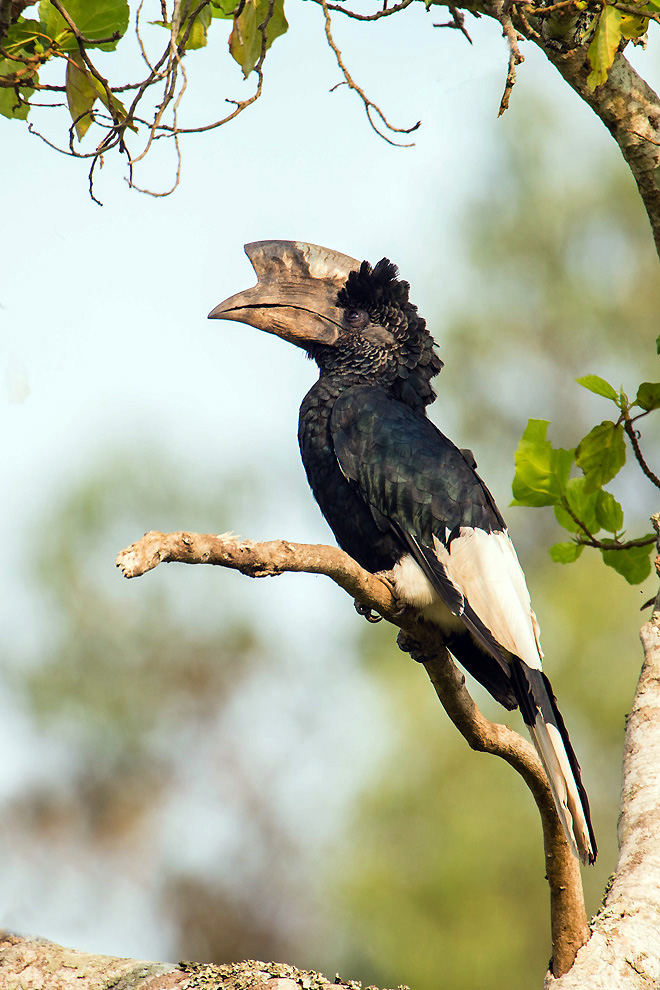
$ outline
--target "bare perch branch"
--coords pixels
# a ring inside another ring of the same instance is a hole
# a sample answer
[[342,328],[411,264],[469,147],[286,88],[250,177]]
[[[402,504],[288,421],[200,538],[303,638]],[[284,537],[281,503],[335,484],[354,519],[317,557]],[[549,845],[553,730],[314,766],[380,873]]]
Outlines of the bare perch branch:
[[213,535],[178,532],[167,534],[153,531],[118,554],[116,564],[127,578],[139,577],[163,562],[177,562],[193,564],[213,564],[237,570],[249,577],[274,577],[286,572],[324,573],[356,599],[393,621],[398,606],[387,584],[363,569],[347,554],[335,547],[292,543],[281,539],[258,544],[229,534]]
[[546,873],[551,891],[551,922],[553,949],[552,973],[558,977],[570,969],[577,951],[589,936],[578,863],[572,855],[560,824],[543,767],[531,744],[507,727],[488,721],[480,712],[465,686],[465,680],[450,657],[437,627],[420,622],[412,609],[400,610],[387,581],[363,569],[347,554],[335,547],[291,543],[283,540],[255,543],[227,534],[219,536],[179,532],[167,534],[151,532],[118,554],[117,563],[126,577],[138,577],[164,562],[202,563],[229,567],[251,577],[267,577],[289,572],[325,574],[366,607],[378,613],[403,630],[402,648],[423,662],[440,701],[451,719],[473,749],[494,754],[505,760],[521,775],[532,792],[541,816],[543,827]]

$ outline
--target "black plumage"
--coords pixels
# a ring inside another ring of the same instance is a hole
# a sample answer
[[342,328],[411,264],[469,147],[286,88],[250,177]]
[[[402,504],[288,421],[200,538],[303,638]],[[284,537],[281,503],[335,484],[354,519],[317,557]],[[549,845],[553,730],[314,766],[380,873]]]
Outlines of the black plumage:
[[409,286],[387,258],[373,266],[310,244],[260,241],[246,248],[259,277],[259,285],[222,303],[210,316],[250,323],[302,346],[318,365],[320,375],[301,405],[298,433],[302,459],[312,491],[340,546],[371,572],[387,572],[400,598],[443,629],[453,655],[508,709],[519,706],[546,769],[566,835],[574,850],[586,861],[595,860],[596,848],[579,767],[547,677],[542,672],[538,628],[523,576],[501,514],[477,472],[471,454],[460,450],[427,419],[426,407],[436,397],[431,383],[442,367],[426,325],[409,299]]

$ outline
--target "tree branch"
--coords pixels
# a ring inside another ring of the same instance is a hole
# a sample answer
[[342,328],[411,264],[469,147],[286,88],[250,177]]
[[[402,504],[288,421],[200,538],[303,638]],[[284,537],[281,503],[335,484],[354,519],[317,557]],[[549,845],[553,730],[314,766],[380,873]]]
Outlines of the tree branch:
[[506,726],[493,723],[484,718],[466,688],[464,679],[449,655],[438,628],[419,621],[413,608],[400,611],[385,574],[382,578],[363,569],[348,555],[335,547],[291,543],[283,540],[255,543],[227,534],[219,536],[180,532],[167,534],[151,532],[118,554],[117,565],[128,578],[140,576],[163,562],[218,565],[235,569],[250,577],[269,577],[292,571],[327,575],[367,609],[373,610],[402,629],[401,647],[423,663],[439,698],[449,717],[473,749],[494,754],[508,762],[522,777],[532,792],[542,819],[546,872],[551,894],[552,972],[558,977],[570,969],[577,951],[589,936],[578,863],[571,853],[558,818],[543,767],[531,744]]
[[287,964],[251,960],[220,965],[189,963],[169,964],[95,955],[68,949],[43,939],[23,938],[0,930],[0,984],[3,990],[25,990],[42,987],[52,990],[98,990],[102,988],[132,990],[301,990],[305,987],[314,990],[352,990],[357,984],[346,983],[338,978],[330,982],[320,973],[299,969]]
[[635,70],[622,53],[617,53],[606,82],[592,93],[585,82],[590,69],[586,56],[586,45],[565,53],[557,52],[546,46],[545,53],[566,81],[593,110],[602,121],[616,142],[635,179],[651,225],[657,252],[660,257],[660,188],[656,179],[660,165],[660,99],[655,92]]
[[603,906],[595,920],[591,939],[578,954],[573,969],[560,980],[547,984],[558,990],[636,990],[657,985],[660,977],[660,777],[660,612],[655,611],[651,622],[642,627],[641,638],[644,651],[644,663],[630,714],[627,720],[620,816],[618,825],[619,855],[615,876]]

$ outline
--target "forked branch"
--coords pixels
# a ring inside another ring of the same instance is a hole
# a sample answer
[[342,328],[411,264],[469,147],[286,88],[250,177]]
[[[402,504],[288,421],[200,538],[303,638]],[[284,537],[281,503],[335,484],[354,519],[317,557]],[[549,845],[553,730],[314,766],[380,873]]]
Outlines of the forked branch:
[[401,613],[387,581],[363,569],[343,551],[329,546],[299,544],[281,540],[254,543],[229,534],[218,536],[179,532],[169,534],[151,532],[118,554],[117,565],[127,578],[140,576],[163,562],[218,565],[238,570],[249,577],[268,577],[290,572],[326,574],[366,609],[370,609],[401,628],[400,646],[423,663],[439,698],[449,717],[473,749],[494,754],[508,762],[522,777],[534,796],[542,820],[546,871],[551,896],[552,972],[556,978],[570,970],[577,952],[589,936],[578,863],[571,853],[558,818],[543,767],[531,744],[506,726],[486,720],[467,691],[464,678],[449,655],[438,628],[418,621],[415,611],[408,608]]

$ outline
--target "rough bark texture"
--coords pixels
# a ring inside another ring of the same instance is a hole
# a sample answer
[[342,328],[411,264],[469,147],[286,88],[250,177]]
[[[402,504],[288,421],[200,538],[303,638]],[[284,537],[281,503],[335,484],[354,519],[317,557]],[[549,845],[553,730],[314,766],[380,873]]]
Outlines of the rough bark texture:
[[72,950],[41,939],[25,938],[4,932],[0,934],[0,985],[3,990],[105,990],[111,988],[118,990],[173,990],[184,986],[185,973],[171,964],[149,962],[88,954]]
[[4,990],[332,990],[358,990],[360,983],[344,982],[338,978],[330,982],[321,974],[296,968],[287,964],[250,960],[218,966],[193,963],[168,964],[92,955],[62,947],[42,939],[23,938],[9,933],[0,933],[0,987]]
[[573,969],[560,980],[546,980],[546,986],[558,990],[644,990],[658,987],[660,980],[660,613],[654,613],[653,620],[642,628],[641,636],[645,657],[641,675],[627,724],[623,771],[623,781],[618,836],[620,850],[616,872],[604,905],[594,921],[591,938],[578,954]]
[[635,179],[650,221],[657,250],[660,255],[660,99],[653,89],[642,79],[621,53],[617,54],[606,82],[593,93],[585,84],[589,70],[584,49],[578,49],[563,55],[548,48],[546,54],[565,80],[595,112],[603,122],[617,143]]
[[437,628],[418,621],[414,609],[399,611],[387,581],[364,570],[349,556],[335,547],[297,544],[280,540],[256,544],[228,534],[218,536],[179,532],[168,534],[152,532],[118,554],[117,563],[126,577],[138,577],[162,562],[206,563],[229,567],[252,577],[276,576],[288,570],[326,574],[368,609],[375,611],[402,629],[401,647],[423,663],[439,698],[453,722],[473,749],[500,756],[520,774],[532,792],[542,819],[546,870],[551,897],[552,972],[557,976],[567,972],[572,965],[577,951],[589,936],[579,866],[571,853],[558,818],[543,767],[531,744],[505,726],[490,722],[484,718],[465,687],[465,681],[447,651]]

